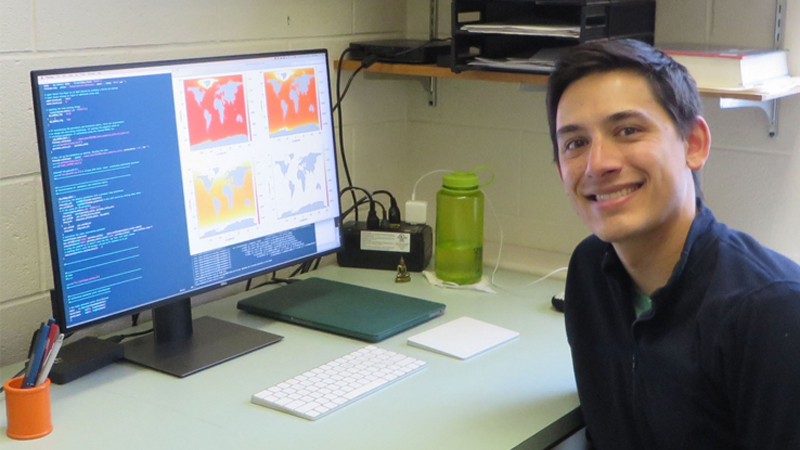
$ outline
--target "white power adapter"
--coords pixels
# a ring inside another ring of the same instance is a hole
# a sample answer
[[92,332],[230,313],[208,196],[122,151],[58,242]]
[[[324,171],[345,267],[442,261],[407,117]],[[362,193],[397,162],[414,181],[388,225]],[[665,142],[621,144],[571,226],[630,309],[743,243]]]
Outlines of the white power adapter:
[[427,201],[408,200],[405,205],[405,222],[412,224],[426,224],[427,216]]

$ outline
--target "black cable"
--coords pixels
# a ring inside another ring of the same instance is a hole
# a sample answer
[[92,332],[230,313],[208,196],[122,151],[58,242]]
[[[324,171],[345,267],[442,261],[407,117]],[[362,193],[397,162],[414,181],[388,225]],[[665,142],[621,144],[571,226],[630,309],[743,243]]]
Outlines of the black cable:
[[[401,224],[401,216],[399,207],[395,198],[389,191],[383,190],[378,190],[373,192],[373,196],[380,194],[384,194],[389,196],[391,202],[388,215],[388,222],[391,224]],[[385,215],[383,219],[386,219]]]
[[[362,197],[357,204],[350,207],[342,214],[342,220],[353,211],[357,207],[370,202],[370,200],[365,197]],[[387,215],[387,209],[383,203],[377,200],[373,200],[374,203],[381,207],[382,211],[383,219],[386,219]]]
[[[340,55],[336,73],[336,102],[331,111],[337,113],[339,136],[339,147],[343,166],[349,188],[353,187],[352,179],[349,171],[349,167],[347,163],[344,145],[343,126],[343,119],[341,103],[351,84],[358,72],[370,66],[378,60],[377,55],[369,55],[364,59],[348,80],[344,92],[341,91],[341,77],[342,63],[345,59],[346,55],[352,51],[348,46]],[[432,44],[432,43],[449,41],[452,38],[444,39],[432,39],[419,46],[404,50],[389,56],[392,58],[411,52]],[[351,191],[353,204],[357,204],[356,193]],[[358,220],[358,209],[355,209],[355,216],[357,222]],[[371,218],[368,216],[368,224],[372,223]],[[377,216],[374,220],[377,221]]]
[[389,58],[394,58],[417,50],[428,46],[434,43],[441,42],[446,42],[452,39],[448,37],[443,39],[439,38],[432,39],[416,47],[404,50],[394,54],[390,55]]
[[[354,191],[357,190],[363,192],[369,200],[371,204],[374,202],[373,198],[370,192],[363,188],[354,186],[348,186],[343,188],[342,188],[339,194],[341,199],[342,194],[343,195],[348,191],[349,191],[353,192],[354,196],[355,197]],[[354,205],[355,203],[355,198],[354,199]]]
[[113,336],[106,339],[107,341],[116,343],[120,343],[124,340],[129,338],[141,336],[155,331],[151,328],[150,329],[138,332],[128,334],[120,335]]
[[[368,68],[377,61],[379,57],[376,55],[368,55],[365,59],[361,61],[361,65],[352,73],[346,84],[344,91],[339,96],[337,87],[337,103],[333,106],[332,111],[336,111],[338,109],[341,102],[346,95],[353,80],[358,73],[362,70]],[[452,38],[446,38],[444,39],[432,39],[418,46],[411,48],[387,56],[385,57],[390,59],[415,51],[437,42],[443,42],[450,41]],[[340,58],[339,70],[340,69],[345,53],[344,52]]]
[[389,191],[385,190],[375,190],[377,191],[373,191],[372,194],[374,196],[379,194],[383,194],[388,196],[390,198],[394,198],[394,197]]
[[[342,214],[342,220],[346,218],[349,214],[353,212],[354,209],[362,205],[370,202],[369,198],[363,197],[358,200],[357,204],[351,206],[346,210]],[[373,200],[374,203],[381,207],[384,218],[385,220],[387,215],[387,210],[385,206],[381,201]]]
[[[340,92],[341,69],[342,65],[341,62],[344,61],[345,56],[350,52],[350,48],[346,48],[342,53],[339,59],[340,63],[337,68],[336,85],[336,93],[338,112],[339,145],[343,167],[345,172],[348,188],[353,186],[352,181],[347,162],[345,153],[343,133],[343,126],[342,109],[339,105],[342,99]],[[353,203],[356,204],[356,196],[355,192],[351,191]],[[356,220],[358,220],[358,213],[356,210]]]
[[297,267],[295,271],[291,274],[290,274],[289,278],[292,278],[298,275],[302,269],[302,263],[301,265]]
[[[359,190],[369,197],[370,205],[368,216],[366,221],[366,225],[368,230],[374,230],[378,229],[380,225],[380,221],[375,210],[375,202],[373,199],[371,194],[366,190],[362,188],[353,186],[349,186],[344,188],[340,191],[340,197],[347,191]],[[358,210],[356,207],[355,212],[356,218],[356,222],[358,222]]]
[[140,313],[136,313],[132,315],[132,326],[134,326],[134,327],[138,325],[138,321],[140,316]]
[[251,288],[254,289],[264,286],[274,284],[289,284],[300,281],[302,280],[297,279],[290,279],[278,278],[274,278],[255,286]]
[[317,270],[321,262],[322,258],[323,257],[320,257],[315,260],[315,264],[312,270]]
[[[350,207],[342,213],[341,218],[343,220],[358,207],[369,202],[370,201],[366,197],[362,197],[357,204]],[[383,221],[387,219],[387,210],[385,206],[380,202],[374,199],[374,203],[375,203],[382,208]]]
[[[344,91],[339,95],[337,99],[337,103],[333,106],[332,111],[336,111],[340,106],[341,102],[346,95],[350,87],[353,80],[358,73],[366,67],[363,64],[357,68],[351,75],[346,83]],[[341,67],[341,62],[340,65]]]
[[365,196],[359,199],[355,204],[350,206],[345,212],[343,212],[341,216],[342,220],[348,215],[357,207],[363,204],[368,202],[370,200]]

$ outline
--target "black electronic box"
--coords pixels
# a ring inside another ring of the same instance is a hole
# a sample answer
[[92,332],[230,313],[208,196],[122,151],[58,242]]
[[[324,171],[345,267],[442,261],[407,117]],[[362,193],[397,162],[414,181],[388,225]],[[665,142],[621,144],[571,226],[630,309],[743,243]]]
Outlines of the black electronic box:
[[388,229],[367,230],[365,222],[355,222],[351,221],[343,224],[343,231],[344,249],[337,253],[337,262],[340,266],[347,267],[393,270],[397,270],[402,256],[408,271],[420,272],[426,268],[432,256],[433,240],[432,228],[426,224],[417,225],[403,223]]
[[436,63],[439,56],[450,54],[450,43],[445,41],[436,41],[432,42],[424,40],[402,39],[390,39],[388,40],[380,40],[350,43],[350,57],[355,60],[362,60],[372,55],[377,56],[377,61],[384,62],[416,64],[429,64]]

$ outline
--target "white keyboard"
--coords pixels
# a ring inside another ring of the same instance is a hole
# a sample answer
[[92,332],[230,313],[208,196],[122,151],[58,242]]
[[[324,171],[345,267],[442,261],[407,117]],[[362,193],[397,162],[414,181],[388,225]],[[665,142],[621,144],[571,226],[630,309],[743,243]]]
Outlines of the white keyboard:
[[250,398],[252,403],[272,408],[311,420],[316,420],[392,383],[422,369],[427,362],[370,345],[257,393]]

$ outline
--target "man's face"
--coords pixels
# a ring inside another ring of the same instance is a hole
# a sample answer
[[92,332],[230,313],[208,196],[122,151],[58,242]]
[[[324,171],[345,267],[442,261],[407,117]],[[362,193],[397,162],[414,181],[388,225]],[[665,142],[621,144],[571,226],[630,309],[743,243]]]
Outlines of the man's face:
[[691,212],[694,208],[694,192],[690,165],[687,161],[687,144],[680,136],[667,113],[654,98],[647,82],[641,75],[631,71],[614,71],[589,75],[571,84],[565,91],[558,105],[556,124],[559,153],[558,169],[565,189],[577,213],[592,232],[604,241],[616,243],[635,238],[654,236],[687,213],[687,201]]

